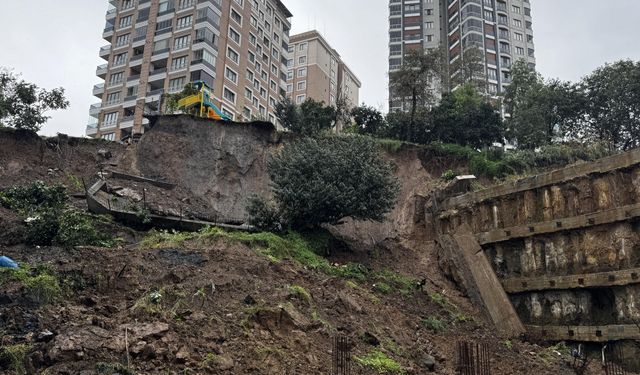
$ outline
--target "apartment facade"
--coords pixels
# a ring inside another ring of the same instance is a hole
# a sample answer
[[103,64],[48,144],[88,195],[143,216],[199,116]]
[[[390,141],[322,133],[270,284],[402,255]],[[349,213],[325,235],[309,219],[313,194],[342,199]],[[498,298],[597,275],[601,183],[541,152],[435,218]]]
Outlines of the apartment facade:
[[[472,48],[480,49],[484,67],[483,78],[485,80],[487,93],[492,96],[498,96],[510,82],[510,68],[514,61],[522,58],[535,68],[535,50],[533,36],[530,0],[390,0],[389,33],[390,39],[389,72],[397,71],[402,64],[404,55],[410,50],[424,51],[441,47],[445,49],[447,61],[453,66],[465,58],[465,52]],[[390,91],[390,110],[401,110],[401,100],[395,100]],[[451,73],[454,78],[458,72],[453,68]]]
[[225,114],[237,121],[248,120],[258,117],[275,121],[274,108],[277,98],[286,94],[286,68],[291,14],[280,0],[110,0],[103,37],[109,43],[100,49],[100,56],[107,62],[97,68],[97,75],[106,81],[93,87],[93,94],[102,101],[91,106],[90,114],[96,121],[87,126],[87,135],[117,141],[142,133],[147,122],[142,115],[160,110],[164,95],[180,92],[188,82],[202,80],[213,89],[215,102]]
[[299,105],[309,98],[331,105],[335,105],[338,98],[345,98],[351,106],[357,106],[359,102],[359,90],[361,86],[361,82],[348,66],[343,62],[339,54],[318,31],[311,31],[291,36],[289,48],[290,58],[287,63],[288,70],[287,75],[287,96]]

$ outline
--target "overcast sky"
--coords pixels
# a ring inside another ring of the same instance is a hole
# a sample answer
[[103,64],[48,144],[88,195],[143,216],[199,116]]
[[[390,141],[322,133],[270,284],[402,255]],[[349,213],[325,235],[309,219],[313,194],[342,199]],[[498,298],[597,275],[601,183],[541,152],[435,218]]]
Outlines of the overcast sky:
[[[99,100],[91,95],[93,85],[101,81],[95,75],[96,66],[105,62],[97,56],[99,48],[107,43],[100,37],[105,23],[106,0],[0,0],[0,66],[12,68],[25,79],[46,88],[65,87],[71,105],[68,110],[51,113],[52,118],[42,130],[42,134],[53,135],[58,132],[79,136],[83,136],[88,119],[89,105]],[[640,61],[640,0],[531,0],[538,69],[545,77],[576,80],[605,63],[628,58]],[[293,34],[315,28],[320,31],[362,81],[361,100],[376,107],[384,108],[387,97],[388,39],[388,0],[283,0],[293,13]]]

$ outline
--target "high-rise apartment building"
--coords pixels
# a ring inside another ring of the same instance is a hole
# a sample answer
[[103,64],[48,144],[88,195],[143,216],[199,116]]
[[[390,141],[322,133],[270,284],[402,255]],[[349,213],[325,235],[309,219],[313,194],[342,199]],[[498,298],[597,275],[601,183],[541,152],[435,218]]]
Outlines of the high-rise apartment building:
[[[401,67],[405,53],[411,50],[425,51],[431,49],[442,47],[446,50],[446,59],[452,67],[466,56],[464,52],[471,48],[479,49],[484,68],[483,74],[487,92],[491,95],[496,95],[504,91],[505,86],[510,83],[510,67],[515,60],[523,59],[535,67],[535,54],[533,37],[530,0],[390,0],[389,34],[390,38],[389,72],[393,72]],[[401,109],[401,101],[393,100],[393,93],[390,93],[391,110]],[[459,73],[452,69],[452,77]]]
[[147,112],[160,110],[163,94],[179,93],[188,82],[201,80],[213,89],[215,102],[226,115],[237,120],[259,117],[275,121],[273,110],[278,98],[286,94],[286,79],[290,22],[291,13],[280,0],[110,0],[103,37],[110,43],[100,49],[100,56],[107,62],[97,68],[97,75],[106,81],[94,87],[93,92],[102,101],[91,106],[90,115],[98,120],[87,127],[87,135],[112,140],[119,140],[143,132],[146,121],[142,116]]
[[289,48],[290,58],[287,64],[288,68],[287,85],[287,96],[299,105],[308,98],[331,105],[335,105],[338,98],[344,98],[353,106],[357,106],[359,102],[359,90],[362,83],[343,61],[337,51],[331,47],[324,37],[316,30],[311,31],[291,36]]

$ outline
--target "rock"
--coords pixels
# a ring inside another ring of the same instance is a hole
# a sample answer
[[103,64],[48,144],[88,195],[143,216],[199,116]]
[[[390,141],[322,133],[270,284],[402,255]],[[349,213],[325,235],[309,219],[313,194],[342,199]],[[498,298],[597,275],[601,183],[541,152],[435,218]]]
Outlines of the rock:
[[186,363],[190,356],[188,351],[186,347],[182,346],[176,354],[175,358],[175,362],[178,363]]
[[278,331],[290,331],[295,329],[303,331],[307,331],[312,326],[312,322],[297,310],[293,305],[288,304],[277,309],[265,309],[257,311],[254,318],[255,318],[256,322],[269,331],[273,332]]
[[143,348],[142,353],[142,357],[145,359],[155,359],[160,354],[161,354],[157,347],[154,345],[148,344]]
[[76,354],[86,349],[94,351],[101,347],[111,336],[110,332],[95,326],[81,326],[79,327],[74,327],[65,332],[58,335],[55,339],[51,348],[48,353],[49,357],[54,361],[62,361],[66,359],[73,358]]
[[426,355],[422,358],[421,363],[422,367],[430,371],[434,371],[436,366],[436,361],[434,357],[430,355]]
[[226,356],[217,356],[215,362],[219,370],[224,371],[232,369],[235,365],[234,360]]
[[110,340],[103,345],[112,350],[121,352],[125,350],[125,330],[127,330],[126,334],[129,342],[146,341],[148,342],[152,339],[161,338],[169,329],[169,325],[161,322],[156,322],[154,323],[148,323],[128,324],[120,325],[111,340]]
[[346,293],[342,292],[343,293],[339,293],[338,297],[341,303],[349,310],[353,312],[359,313],[363,313],[363,310],[359,303],[356,301],[354,297]]
[[51,331],[47,330],[40,332],[36,338],[36,342],[47,342],[51,341],[54,337],[55,335]]
[[140,354],[144,349],[147,345],[147,342],[143,341],[138,341],[132,346],[130,346],[129,351],[134,354]]
[[129,188],[124,188],[115,192],[116,195],[124,198],[128,198],[136,202],[140,202],[143,198],[141,194],[134,190]]
[[103,149],[99,149],[101,150],[98,150],[97,154],[101,157],[108,160],[112,158],[112,154],[109,150]]

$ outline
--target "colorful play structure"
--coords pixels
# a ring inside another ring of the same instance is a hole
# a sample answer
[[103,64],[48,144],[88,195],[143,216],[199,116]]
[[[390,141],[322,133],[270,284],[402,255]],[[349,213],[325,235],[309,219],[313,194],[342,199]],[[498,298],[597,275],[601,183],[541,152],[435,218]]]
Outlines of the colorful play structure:
[[184,112],[194,114],[201,117],[224,121],[231,121],[231,119],[220,110],[213,102],[213,91],[202,81],[195,81],[189,84],[193,90],[194,94],[186,97],[178,101],[178,108]]

